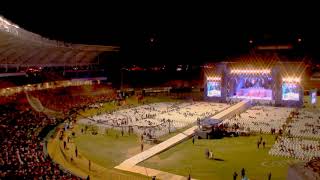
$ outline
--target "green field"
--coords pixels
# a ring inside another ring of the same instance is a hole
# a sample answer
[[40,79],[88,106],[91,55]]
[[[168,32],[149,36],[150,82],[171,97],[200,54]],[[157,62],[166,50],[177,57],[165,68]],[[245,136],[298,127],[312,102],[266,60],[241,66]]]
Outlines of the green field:
[[[190,173],[193,178],[208,180],[225,180],[232,179],[232,175],[235,171],[239,174],[238,179],[240,179],[240,170],[245,167],[248,178],[254,180],[267,179],[267,174],[271,171],[273,180],[282,180],[286,179],[288,167],[291,163],[299,162],[300,161],[288,158],[270,156],[268,152],[274,143],[274,136],[268,135],[262,135],[267,142],[267,146],[264,150],[263,148],[257,149],[256,144],[259,136],[228,138],[213,140],[197,140],[194,146],[191,140],[186,141],[174,147],[139,164],[139,165],[168,172],[180,175],[186,176]],[[108,134],[88,135],[90,134],[79,135],[75,138],[75,142],[81,152],[84,156],[100,165],[111,169],[126,159],[140,152],[140,145],[139,138],[134,135],[125,135],[123,138],[120,133],[109,129]],[[148,98],[145,103],[172,101],[170,98]],[[208,160],[205,156],[205,149],[212,149],[215,160]],[[102,109],[107,111],[119,108],[111,103],[106,103]],[[93,109],[82,113],[84,115],[92,115],[102,110]],[[135,99],[131,98],[126,102],[132,106],[138,105]],[[176,133],[173,133],[160,139],[164,140]],[[310,97],[306,96],[304,100],[309,101]],[[318,108],[320,102],[318,97]],[[146,145],[145,149],[151,147]],[[309,107],[309,102],[306,106]]]
[[[265,149],[261,148],[257,150],[256,142],[260,136],[240,137],[226,138],[215,140],[196,140],[195,145],[193,145],[191,140],[182,143],[156,156],[155,156],[140,164],[142,166],[148,167],[180,175],[186,176],[190,173],[193,178],[208,180],[214,179],[215,180],[223,180],[232,179],[232,175],[235,171],[240,175],[241,168],[245,168],[247,176],[252,180],[255,179],[259,180],[262,179],[267,179],[267,175],[270,171],[272,174],[272,179],[281,180],[286,180],[287,170],[290,163],[299,162],[296,160],[287,158],[270,156],[268,152],[274,143],[274,137],[270,135],[262,135],[263,139],[268,143]],[[207,148],[213,151],[215,160],[210,160],[205,157],[205,151]]]
[[80,134],[74,139],[79,151],[87,158],[97,163],[98,164],[108,168],[112,168],[120,163],[126,159],[140,152],[140,145],[139,138],[135,135],[131,135],[125,134],[123,137],[119,131],[112,130],[108,130],[108,134],[103,134],[93,135],[89,133],[85,134],[78,133],[76,134]]

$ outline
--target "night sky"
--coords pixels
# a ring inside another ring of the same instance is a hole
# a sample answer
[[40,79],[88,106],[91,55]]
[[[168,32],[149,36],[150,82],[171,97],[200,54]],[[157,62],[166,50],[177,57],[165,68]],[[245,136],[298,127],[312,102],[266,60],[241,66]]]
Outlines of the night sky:
[[269,3],[256,5],[248,4],[242,4],[224,5],[210,4],[201,6],[190,4],[187,8],[180,6],[149,4],[131,6],[130,4],[100,4],[87,2],[83,4],[76,2],[67,5],[63,3],[49,4],[45,2],[38,7],[29,4],[18,9],[13,5],[0,8],[0,14],[27,30],[52,39],[75,43],[110,45],[119,45],[121,49],[121,56],[128,62],[146,62],[152,60],[152,62],[194,62],[209,59],[221,59],[225,57],[248,52],[249,40],[253,40],[254,44],[267,44],[296,43],[298,38],[302,38],[304,50],[315,57],[320,57],[319,39],[320,40],[317,9],[300,4],[293,6],[287,4]]

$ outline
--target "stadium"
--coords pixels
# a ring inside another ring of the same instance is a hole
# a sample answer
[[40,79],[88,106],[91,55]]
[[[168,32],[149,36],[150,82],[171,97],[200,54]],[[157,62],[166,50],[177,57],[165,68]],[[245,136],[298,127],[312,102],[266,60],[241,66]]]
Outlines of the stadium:
[[[162,179],[166,180],[191,179],[248,179],[252,180],[267,179],[309,180],[320,179],[320,116],[318,90],[320,83],[318,76],[320,71],[319,65],[310,63],[308,57],[292,56],[291,52],[300,51],[300,38],[292,45],[278,43],[253,45],[253,41],[249,40],[249,51],[240,55],[231,55],[197,64],[167,63],[148,65],[117,63],[123,57],[118,55],[123,51],[121,45],[100,45],[68,43],[58,40],[52,40],[27,30],[0,15],[0,111],[2,115],[0,119],[1,146],[0,159],[0,179],[102,179],[133,180]],[[156,38],[149,38],[148,46],[155,46]]]

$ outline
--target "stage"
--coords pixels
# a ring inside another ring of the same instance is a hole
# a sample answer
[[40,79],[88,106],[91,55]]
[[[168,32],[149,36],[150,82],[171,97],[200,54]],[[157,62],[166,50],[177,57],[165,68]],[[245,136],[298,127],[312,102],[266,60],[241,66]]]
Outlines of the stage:
[[254,64],[230,63],[223,63],[215,66],[215,68],[211,68],[209,72],[206,75],[204,90],[206,100],[209,100],[223,102],[238,102],[243,100],[247,100],[259,104],[283,106],[303,106],[303,89],[301,85],[301,77],[296,73],[286,73],[295,68],[290,66],[293,64],[285,64],[285,66],[281,63],[277,63],[272,66],[266,65],[262,63],[260,67]]

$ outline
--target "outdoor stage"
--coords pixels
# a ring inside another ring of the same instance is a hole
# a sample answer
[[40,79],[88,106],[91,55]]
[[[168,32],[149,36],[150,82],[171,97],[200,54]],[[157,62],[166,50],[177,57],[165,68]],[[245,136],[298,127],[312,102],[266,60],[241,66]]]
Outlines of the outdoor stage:
[[250,100],[255,103],[271,105],[288,106],[303,106],[303,90],[300,81],[299,71],[292,73],[287,73],[294,68],[291,63],[284,65],[279,62],[274,64],[273,66],[263,66],[259,67],[251,64],[231,63],[219,63],[209,70],[205,70],[205,86],[204,91],[205,95],[205,99],[215,101],[238,102],[245,99]]

